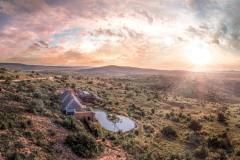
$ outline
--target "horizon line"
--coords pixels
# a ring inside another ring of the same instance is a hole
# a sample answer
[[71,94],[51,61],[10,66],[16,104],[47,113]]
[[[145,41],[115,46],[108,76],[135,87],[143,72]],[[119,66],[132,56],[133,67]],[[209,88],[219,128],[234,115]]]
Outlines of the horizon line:
[[116,65],[112,64],[108,65],[90,66],[86,65],[73,65],[75,66],[67,65],[59,65],[43,64],[32,64],[17,62],[0,62],[0,64],[20,65],[33,66],[51,67],[66,67],[70,68],[81,67],[90,67],[85,69],[97,68],[108,67],[112,66],[119,67],[124,67],[140,69],[144,69],[160,71],[179,71],[196,72],[227,72],[231,72],[229,71],[236,72],[240,72],[240,70],[229,69],[227,70],[199,70],[183,69],[164,69],[150,68],[134,66],[120,65]]

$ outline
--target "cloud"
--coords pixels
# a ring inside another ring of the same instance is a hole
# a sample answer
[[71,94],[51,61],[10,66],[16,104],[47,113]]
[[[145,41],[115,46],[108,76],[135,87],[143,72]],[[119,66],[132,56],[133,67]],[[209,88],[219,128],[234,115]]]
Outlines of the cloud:
[[147,11],[143,10],[138,10],[140,11],[137,10],[136,12],[141,15],[145,17],[150,25],[151,24],[152,24],[154,20],[154,19]]
[[217,34],[220,40],[222,39],[228,41],[228,45],[229,45],[233,48],[239,50],[240,48],[240,43],[239,45],[240,37],[240,29],[239,31],[240,25],[240,15],[238,14],[240,6],[240,1],[236,0],[230,0],[226,7],[223,19],[221,21],[218,30],[218,34]]
[[15,5],[14,5],[8,1],[2,1],[4,0],[0,1],[0,12],[10,15],[14,13],[15,13],[16,7],[15,9]]
[[187,2],[192,9],[193,9],[197,16],[201,17],[205,17],[216,7],[216,3],[211,0],[187,0]]
[[54,47],[56,48],[51,48],[47,50],[42,50],[34,48],[30,48],[24,51],[24,53],[20,53],[14,56],[5,59],[5,61],[10,62],[16,62],[32,64],[36,64],[53,65],[51,64],[58,65],[68,65],[73,66],[77,64],[80,65],[89,65],[93,66],[101,64],[104,64],[104,61],[100,61],[100,60],[88,55],[84,54],[74,51],[68,51],[64,52],[61,47]]
[[29,63],[66,64],[78,65],[80,63],[85,63],[90,65],[99,64],[114,64],[147,66],[151,67],[170,64],[183,64],[179,57],[183,55],[184,49],[193,38],[200,39],[208,43],[214,47],[223,49],[220,51],[229,51],[232,55],[239,47],[239,36],[240,20],[238,12],[239,4],[239,0],[187,0],[183,1],[175,0],[154,0],[150,1],[140,0],[66,0],[12,0],[6,1],[0,0],[0,45],[1,55],[0,60],[17,61]]
[[192,30],[191,32],[195,32],[196,34],[200,33],[202,29],[204,29],[208,31],[208,35],[212,36],[212,42],[216,44],[218,44],[226,49],[231,50],[236,50],[233,52],[235,52],[240,49],[240,43],[239,45],[240,35],[240,30],[239,32],[240,24],[240,16],[238,13],[240,6],[240,1],[236,0],[230,0],[226,1],[222,0],[215,1],[217,0],[187,0],[187,3],[191,8],[195,14],[196,17],[199,22],[207,24],[202,26],[208,26],[207,28],[203,28],[199,27],[197,30],[195,27],[195,31]]

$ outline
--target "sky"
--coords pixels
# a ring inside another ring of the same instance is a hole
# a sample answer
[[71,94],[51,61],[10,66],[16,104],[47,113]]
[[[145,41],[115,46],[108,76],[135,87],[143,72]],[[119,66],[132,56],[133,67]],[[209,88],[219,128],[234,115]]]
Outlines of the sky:
[[95,66],[114,65],[161,69],[185,69],[189,70],[197,68],[213,70],[240,70],[240,16],[239,12],[240,4],[240,0],[132,0],[0,0],[0,62],[9,62],[31,64],[75,66]]

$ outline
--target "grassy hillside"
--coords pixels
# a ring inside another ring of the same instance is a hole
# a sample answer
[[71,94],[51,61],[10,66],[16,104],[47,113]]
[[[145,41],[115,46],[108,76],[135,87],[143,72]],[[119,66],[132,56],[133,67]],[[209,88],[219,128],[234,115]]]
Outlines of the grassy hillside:
[[[9,81],[4,81],[0,83],[0,108],[1,112],[0,131],[0,159],[78,159],[85,158],[100,159],[106,156],[115,157],[119,157],[121,153],[130,159],[148,160],[153,159],[167,159],[171,160],[194,159],[240,159],[240,108],[239,75],[230,77],[196,74],[169,75],[155,76],[148,75],[136,76],[124,76],[118,77],[80,74],[50,74],[28,73],[5,70],[2,69],[0,76]],[[111,133],[104,130],[95,122],[91,124],[91,128],[98,134],[92,134],[85,128],[83,123],[71,117],[64,116],[60,111],[60,106],[58,90],[66,87],[81,88],[102,97],[102,101],[88,105],[94,108],[105,110],[109,112],[128,116],[137,122],[137,129],[127,133]],[[45,77],[50,76],[55,77],[54,81],[47,80],[36,80],[15,82],[11,80],[13,79],[24,77],[24,79],[31,77]],[[83,151],[76,147],[89,142],[93,144],[90,148],[80,147]],[[122,151],[116,153],[109,149],[109,145]]]
[[[164,70],[149,69],[133,67],[123,66],[117,66],[111,65],[109,66],[97,67],[93,68],[83,69],[79,70],[79,73],[93,74],[112,75],[146,75],[154,75],[165,74],[169,72]],[[182,73],[186,71],[184,71],[177,71],[175,72]]]
[[90,67],[86,66],[78,66],[74,67],[62,66],[52,66],[36,65],[29,65],[17,63],[0,63],[0,67],[2,68],[6,68],[14,70],[29,71],[47,72],[72,72],[76,71],[76,72],[82,69],[86,69]]

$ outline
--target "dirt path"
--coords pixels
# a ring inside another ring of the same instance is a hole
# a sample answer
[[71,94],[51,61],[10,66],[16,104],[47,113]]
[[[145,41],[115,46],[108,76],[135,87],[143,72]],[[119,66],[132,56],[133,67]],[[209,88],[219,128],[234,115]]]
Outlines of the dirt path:
[[[45,77],[41,78],[34,78],[20,79],[11,80],[11,82],[17,82],[28,81],[32,81],[43,80],[47,80],[54,81],[54,77]],[[0,83],[3,83],[7,80],[0,80]]]

